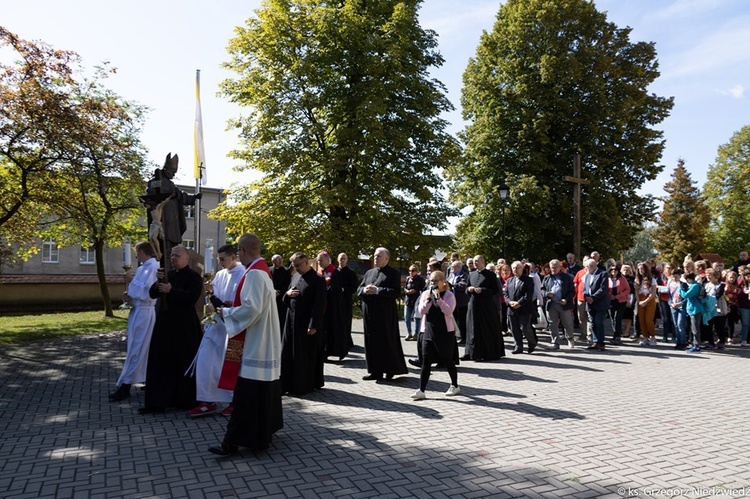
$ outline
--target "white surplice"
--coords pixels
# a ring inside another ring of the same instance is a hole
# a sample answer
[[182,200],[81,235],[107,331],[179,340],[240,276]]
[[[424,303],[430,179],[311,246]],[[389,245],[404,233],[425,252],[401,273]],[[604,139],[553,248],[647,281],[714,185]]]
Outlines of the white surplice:
[[159,264],[155,258],[149,258],[138,267],[132,280],[128,286],[127,292],[131,299],[131,303],[134,308],[129,312],[127,334],[127,353],[122,372],[117,382],[117,387],[123,384],[144,383],[146,378],[147,363],[152,334],[156,318],[155,307],[156,299],[150,299],[149,290],[156,281]]
[[[204,334],[195,360],[196,392],[196,400],[203,402],[215,402],[228,403],[232,401],[232,391],[218,388],[219,380],[226,350],[228,337],[225,325],[217,313],[214,317],[217,324],[209,324],[204,326]],[[245,272],[245,268],[239,263],[232,270],[224,269],[218,272],[212,282],[213,294],[223,302],[233,302],[237,286]]]

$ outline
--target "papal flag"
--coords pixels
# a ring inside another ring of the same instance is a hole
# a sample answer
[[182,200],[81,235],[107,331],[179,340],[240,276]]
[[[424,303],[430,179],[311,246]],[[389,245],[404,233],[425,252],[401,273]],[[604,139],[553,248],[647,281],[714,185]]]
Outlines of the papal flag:
[[207,181],[205,159],[205,154],[203,136],[202,115],[200,97],[200,70],[196,70],[196,81],[195,85],[196,99],[194,134],[194,177],[201,180],[201,184],[205,185]]

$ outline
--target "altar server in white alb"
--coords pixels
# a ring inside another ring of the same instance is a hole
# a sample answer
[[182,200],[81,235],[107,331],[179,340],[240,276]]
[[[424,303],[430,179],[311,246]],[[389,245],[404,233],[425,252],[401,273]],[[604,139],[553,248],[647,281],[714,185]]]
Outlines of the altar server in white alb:
[[148,242],[139,242],[135,247],[137,260],[139,265],[124,295],[124,300],[132,304],[134,308],[129,312],[127,332],[127,353],[122,373],[117,381],[118,389],[109,395],[110,401],[120,401],[130,397],[130,390],[132,383],[145,383],[149,349],[156,318],[155,307],[156,300],[149,297],[149,289],[156,282],[159,263],[156,259],[153,246]]
[[[215,315],[216,323],[204,325],[204,334],[197,354],[194,363],[196,382],[196,397],[200,404],[187,412],[189,417],[198,417],[216,413],[218,409],[217,403],[225,403],[230,404],[221,411],[222,416],[230,416],[233,409],[231,402],[234,393],[230,390],[222,389],[218,387],[223,363],[227,347],[227,332],[223,319]],[[245,272],[245,268],[237,259],[237,249],[232,245],[224,245],[218,249],[218,260],[222,269],[217,273],[212,282],[212,292],[211,301],[215,308],[232,306],[237,287]]]

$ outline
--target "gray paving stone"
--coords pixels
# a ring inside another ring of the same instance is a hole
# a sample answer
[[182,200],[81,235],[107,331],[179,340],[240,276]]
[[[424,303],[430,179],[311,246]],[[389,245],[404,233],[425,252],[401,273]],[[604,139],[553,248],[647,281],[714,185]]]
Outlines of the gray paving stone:
[[[450,400],[442,396],[449,383],[445,371],[434,370],[425,401],[415,402],[408,397],[418,384],[418,370],[384,383],[361,382],[364,369],[361,334],[354,334],[356,348],[343,363],[326,364],[327,387],[311,395],[284,399],[285,428],[275,437],[269,452],[218,459],[205,451],[221,439],[227,421],[219,416],[190,420],[180,411],[146,418],[135,413],[143,402],[143,392],[135,389],[130,400],[110,405],[107,399],[121,368],[125,345],[118,334],[79,337],[5,347],[0,353],[0,429],[3,437],[0,441],[0,497],[373,497],[617,497],[617,487],[707,487],[718,483],[728,488],[750,485],[750,452],[744,430],[750,407],[750,393],[744,380],[750,349],[732,346],[725,352],[709,352],[696,356],[672,350],[669,344],[647,349],[630,344],[601,353],[583,351],[545,351],[489,363],[461,362],[458,379],[465,395]],[[416,344],[402,343],[406,356],[414,356]],[[715,373],[726,373],[719,389]],[[700,409],[700,424],[694,419],[696,408]]]

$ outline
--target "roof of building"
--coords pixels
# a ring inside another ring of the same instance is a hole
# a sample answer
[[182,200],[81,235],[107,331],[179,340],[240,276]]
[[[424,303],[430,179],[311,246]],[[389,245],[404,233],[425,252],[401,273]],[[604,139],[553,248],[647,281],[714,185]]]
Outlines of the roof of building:
[[701,259],[706,260],[712,263],[717,262],[721,263],[725,263],[725,260],[719,254],[713,253],[700,252],[696,257],[695,260],[699,260]]
[[[96,274],[2,274],[0,277],[0,285],[10,285],[21,284],[25,285],[34,284],[97,284],[99,281]],[[106,281],[111,284],[124,283],[124,274],[106,274]]]

